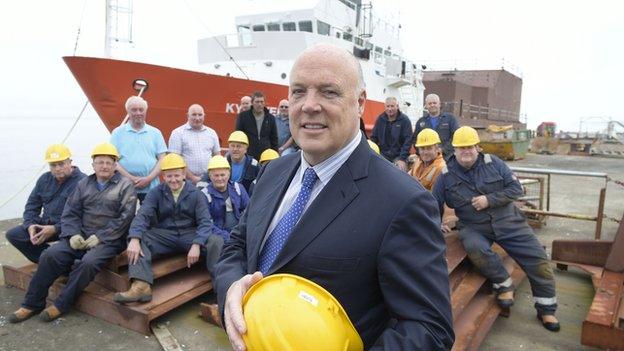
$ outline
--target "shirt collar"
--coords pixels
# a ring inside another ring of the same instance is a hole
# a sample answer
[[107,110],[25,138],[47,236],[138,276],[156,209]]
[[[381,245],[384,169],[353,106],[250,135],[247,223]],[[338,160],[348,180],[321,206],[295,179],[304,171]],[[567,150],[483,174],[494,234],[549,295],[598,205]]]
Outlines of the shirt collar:
[[139,130],[138,131],[133,128],[132,127],[130,122],[127,122],[125,125],[125,130],[128,131],[136,133],[142,133],[147,132],[146,125],[147,127],[147,123],[144,123],[143,127]]
[[[192,126],[187,122],[185,125],[185,129],[188,130],[193,130]],[[207,127],[204,125],[201,126],[203,127],[199,130],[201,131],[205,130]]]
[[324,161],[314,166],[311,166],[305,159],[302,151],[301,155],[300,177],[303,179],[304,172],[308,167],[312,167],[317,175],[320,181],[325,185],[330,181],[332,177],[358,146],[362,137],[360,130],[358,130],[354,137],[344,147]]

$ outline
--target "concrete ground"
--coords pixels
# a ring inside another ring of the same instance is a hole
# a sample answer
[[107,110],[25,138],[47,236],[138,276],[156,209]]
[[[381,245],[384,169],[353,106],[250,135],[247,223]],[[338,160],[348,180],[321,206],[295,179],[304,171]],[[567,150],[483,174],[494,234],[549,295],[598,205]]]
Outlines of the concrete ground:
[[[481,347],[482,350],[592,350],[580,344],[581,324],[587,313],[594,293],[589,276],[572,269],[567,272],[555,270],[559,302],[558,317],[562,324],[562,330],[558,333],[547,332],[536,319],[531,300],[530,287],[526,278],[516,292],[516,303],[509,318],[498,318]],[[160,346],[154,336],[147,337],[78,312],[74,311],[49,324],[41,322],[36,318],[16,325],[6,323],[6,316],[18,307],[25,293],[17,289],[0,286],[0,351],[33,349],[54,350],[65,350],[69,347],[80,349],[121,350],[159,350]],[[199,298],[160,318],[157,322],[164,323],[185,350],[230,350],[226,335],[223,331],[204,322],[197,316],[199,302],[210,300],[210,295]],[[590,215],[596,213],[599,190],[605,182],[595,179],[554,176],[552,182],[551,211],[568,212]],[[620,159],[554,155],[550,156],[529,154],[525,160],[513,162],[510,166],[559,169],[608,173],[614,179],[624,179],[624,161]],[[595,223],[568,219],[550,218],[545,226],[536,233],[549,252],[552,239],[593,239]],[[0,264],[19,266],[28,262],[4,238],[5,231],[18,224],[18,220],[0,221]],[[612,183],[608,183],[605,212],[610,217],[621,218],[624,205],[624,189]],[[615,233],[618,224],[605,219],[603,229],[603,238],[610,239]],[[0,283],[5,283],[0,271]]]

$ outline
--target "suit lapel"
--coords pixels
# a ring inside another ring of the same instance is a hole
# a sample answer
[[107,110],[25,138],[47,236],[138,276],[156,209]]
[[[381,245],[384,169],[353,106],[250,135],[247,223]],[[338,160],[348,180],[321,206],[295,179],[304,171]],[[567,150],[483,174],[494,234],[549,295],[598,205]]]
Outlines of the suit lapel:
[[296,256],[326,228],[360,193],[355,181],[367,176],[368,163],[372,152],[365,139],[359,145],[349,158],[339,169],[329,182],[314,200],[292,232],[269,272],[271,274],[278,270],[289,262]]
[[[247,250],[248,265],[252,271],[256,271],[260,247],[270,223],[294,175],[300,164],[300,156],[297,152],[296,162],[293,156],[293,162],[287,162],[281,165],[281,169],[265,174],[261,178],[261,182],[267,182],[261,187],[267,190],[262,192],[255,191],[252,198],[254,214],[248,217],[247,226],[247,238],[248,252]],[[267,177],[272,177],[269,179],[263,179]],[[255,187],[258,188],[259,182]]]

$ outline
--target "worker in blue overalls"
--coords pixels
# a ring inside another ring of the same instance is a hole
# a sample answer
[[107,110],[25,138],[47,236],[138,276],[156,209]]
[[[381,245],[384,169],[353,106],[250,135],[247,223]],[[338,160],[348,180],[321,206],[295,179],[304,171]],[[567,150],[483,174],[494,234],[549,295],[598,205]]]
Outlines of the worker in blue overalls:
[[213,219],[213,233],[220,235],[226,243],[229,239],[231,230],[237,225],[241,215],[248,205],[249,199],[248,195],[244,187],[238,183],[234,182],[230,179],[230,165],[225,157],[218,155],[212,157],[209,162],[208,169],[208,174],[210,181],[202,191],[208,200],[210,213]]
[[[557,332],[561,327],[555,316],[557,305],[553,270],[541,245],[520,211],[513,202],[524,193],[521,185],[506,164],[494,155],[480,153],[478,147],[479,139],[477,131],[470,127],[464,126],[455,131],[452,141],[455,150],[435,184],[433,193],[437,200],[442,214],[444,203],[454,209],[458,219],[459,236],[466,251],[473,264],[492,282],[497,295],[497,303],[504,308],[510,307],[514,303],[513,283],[499,256],[490,248],[493,242],[497,243],[517,262],[527,275],[530,282],[538,318],[546,329]],[[443,231],[449,230],[443,226]]]
[[149,191],[130,227],[128,235],[128,246],[126,251],[128,258],[128,275],[132,285],[128,291],[114,294],[113,299],[119,303],[142,302],[151,301],[154,278],[152,270],[152,260],[159,256],[181,253],[187,254],[187,268],[199,262],[200,256],[205,256],[208,273],[212,275],[214,266],[219,256],[223,241],[211,232],[212,223],[205,197],[192,183],[186,181],[186,163],[180,155],[171,153],[163,157],[160,168],[165,181]]
[[61,215],[67,199],[75,188],[79,180],[87,176],[76,166],[72,166],[71,151],[63,144],[54,144],[47,148],[45,155],[45,160],[49,165],[50,171],[41,175],[38,180],[27,201],[23,215],[23,223],[11,229],[6,232],[6,239],[32,262],[37,263],[42,252],[49,247],[49,242],[58,240],[61,230]]

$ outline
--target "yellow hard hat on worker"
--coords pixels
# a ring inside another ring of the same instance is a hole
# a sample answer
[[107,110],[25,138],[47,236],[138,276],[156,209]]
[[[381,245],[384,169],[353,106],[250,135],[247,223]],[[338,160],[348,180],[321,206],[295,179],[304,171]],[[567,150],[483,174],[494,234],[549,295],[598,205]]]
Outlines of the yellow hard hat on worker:
[[370,148],[375,152],[378,154],[380,154],[380,149],[378,145],[374,142],[370,140],[367,140],[368,143]]
[[242,336],[248,351],[269,350],[283,350],[312,351],[325,350],[358,351],[363,350],[363,342],[340,303],[325,289],[311,281],[301,277],[289,274],[276,274],[264,278],[250,288],[243,298],[243,313],[248,331]]
[[48,147],[45,153],[45,160],[47,163],[51,163],[63,161],[68,159],[71,157],[71,153],[69,149],[65,145],[61,144],[53,144]]
[[209,171],[215,169],[230,169],[230,165],[226,158],[220,155],[215,155],[217,156],[212,156],[208,164],[208,169]]
[[161,171],[176,169],[186,168],[186,164],[183,158],[179,155],[175,153],[170,153],[166,155],[162,158],[161,165]]
[[91,157],[92,155],[92,158],[102,155],[113,156],[117,161],[120,157],[119,154],[116,148],[113,144],[106,142],[104,143],[99,144],[93,149]]
[[248,145],[249,145],[249,141],[247,136],[244,132],[240,131],[235,131],[230,134],[230,135],[228,139],[228,142],[235,142],[242,143]]
[[429,128],[425,128],[418,133],[415,146],[418,147],[425,147],[435,145],[441,143],[438,133],[434,130]]
[[279,156],[278,152],[272,149],[267,149],[261,153],[259,162],[261,163],[274,160],[275,159],[279,158]]
[[457,129],[454,133],[452,143],[452,147],[464,147],[473,146],[479,144],[480,140],[477,131],[473,128],[468,126],[464,126]]

